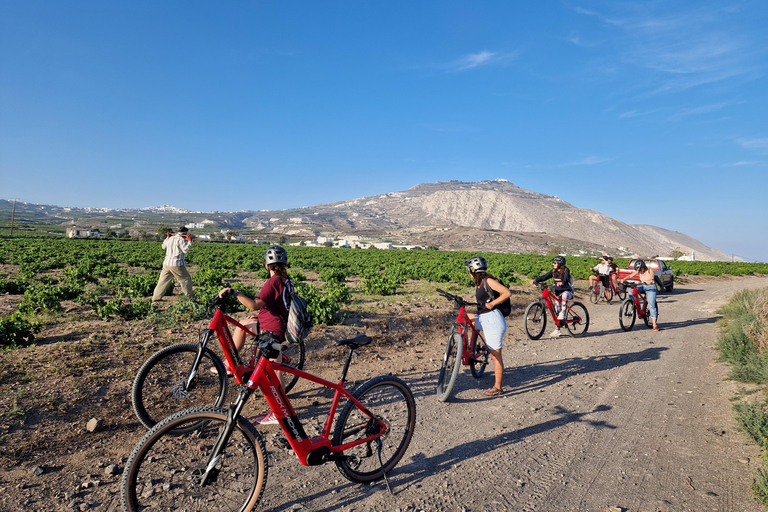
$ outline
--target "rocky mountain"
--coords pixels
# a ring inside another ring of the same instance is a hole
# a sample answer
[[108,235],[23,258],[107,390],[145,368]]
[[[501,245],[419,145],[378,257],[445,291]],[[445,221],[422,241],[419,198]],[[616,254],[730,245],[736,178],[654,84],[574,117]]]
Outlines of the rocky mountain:
[[[313,238],[321,233],[339,238],[354,236],[382,241],[425,246],[431,245],[448,250],[482,250],[500,252],[550,252],[558,249],[569,254],[582,252],[592,255],[606,253],[618,256],[668,256],[674,251],[694,252],[698,260],[730,260],[731,256],[681,233],[654,226],[627,224],[593,210],[578,208],[556,197],[523,189],[505,180],[476,182],[453,181],[421,184],[407,190],[338,202],[277,211],[193,212],[168,206],[129,211],[123,210],[99,211],[113,219],[127,214],[142,218],[152,211],[162,221],[206,223],[225,228],[266,235]],[[39,212],[58,219],[92,210],[51,207],[25,204],[24,213]]]
[[481,248],[506,252],[544,252],[557,245],[569,253],[584,251],[593,254],[605,252],[616,255],[666,256],[676,250],[686,253],[695,252],[698,260],[727,260],[731,257],[684,234],[652,226],[627,224],[592,210],[578,208],[556,197],[522,189],[504,179],[471,183],[455,181],[421,184],[404,191],[254,216],[245,220],[263,227],[297,233],[303,228],[308,231],[334,231],[340,235],[355,233],[367,235],[383,234],[402,243],[426,243],[447,249],[475,250]]

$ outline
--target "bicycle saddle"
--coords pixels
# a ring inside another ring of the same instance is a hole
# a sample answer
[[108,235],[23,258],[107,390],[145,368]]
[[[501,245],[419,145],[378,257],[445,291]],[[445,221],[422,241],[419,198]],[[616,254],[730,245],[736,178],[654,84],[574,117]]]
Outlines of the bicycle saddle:
[[368,344],[372,341],[372,337],[362,334],[361,334],[353,338],[336,341],[336,346],[352,346],[353,348],[357,348]]

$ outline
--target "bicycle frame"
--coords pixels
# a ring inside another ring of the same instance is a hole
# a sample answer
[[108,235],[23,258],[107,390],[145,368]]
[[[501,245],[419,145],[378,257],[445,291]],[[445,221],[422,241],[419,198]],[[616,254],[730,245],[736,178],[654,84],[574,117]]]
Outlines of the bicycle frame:
[[647,299],[643,293],[639,292],[636,286],[633,286],[631,292],[629,292],[633,297],[634,304],[639,318],[645,318],[649,314],[648,307],[648,303]]
[[543,299],[551,315],[557,326],[559,322],[565,325],[566,319],[561,321],[557,317],[557,313],[554,307],[554,303],[559,304],[562,308],[562,301],[549,291],[548,287],[544,286],[542,290],[542,295],[540,300]]
[[[334,383],[295,368],[274,361],[270,361],[270,357],[279,355],[279,344],[269,342],[260,346],[260,356],[255,369],[246,384],[242,386],[238,399],[229,409],[227,422],[219,436],[210,455],[206,471],[202,478],[203,485],[221,453],[247,400],[257,388],[261,390],[270,408],[277,418],[283,432],[301,464],[305,466],[320,465],[329,461],[346,460],[347,456],[339,453],[364,443],[374,441],[386,433],[388,429],[387,425],[378,419],[344,388],[344,384],[354,348],[349,351],[339,383]],[[334,389],[334,396],[321,435],[313,438],[308,437],[290,401],[285,393],[275,372],[277,370],[287,372],[329,388]],[[340,400],[342,396],[353,402],[369,419],[366,423],[358,428],[372,433],[361,439],[339,445],[332,445],[330,438],[332,423]]]
[[198,345],[198,350],[190,372],[185,381],[184,390],[188,390],[192,384],[196,375],[196,368],[198,368],[203,356],[203,354],[210,340],[211,334],[216,333],[229,366],[234,376],[235,382],[242,385],[247,379],[248,375],[253,372],[254,367],[249,365],[244,364],[236,347],[230,331],[228,325],[231,324],[244,330],[247,335],[256,336],[252,331],[224,313],[221,309],[217,307],[208,328],[204,332]]
[[[483,335],[478,331],[475,328],[474,322],[471,321],[464,306],[460,306],[459,313],[456,322],[460,327],[460,333],[467,342],[463,344],[462,355],[462,365],[470,365],[472,357],[474,353],[475,346],[478,336],[485,341]],[[467,336],[467,330],[469,330],[469,336]]]

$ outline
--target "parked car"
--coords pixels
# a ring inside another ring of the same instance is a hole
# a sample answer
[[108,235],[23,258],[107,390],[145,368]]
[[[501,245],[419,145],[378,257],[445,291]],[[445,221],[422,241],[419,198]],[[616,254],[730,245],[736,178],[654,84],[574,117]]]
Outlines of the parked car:
[[[622,280],[635,270],[635,262],[640,261],[644,261],[646,265],[654,272],[657,288],[659,292],[663,291],[672,292],[674,287],[674,273],[671,267],[667,266],[664,260],[651,258],[639,258],[635,259],[631,259],[626,269],[617,269],[617,279]],[[635,284],[639,284],[639,281],[636,276],[628,280],[627,283]]]

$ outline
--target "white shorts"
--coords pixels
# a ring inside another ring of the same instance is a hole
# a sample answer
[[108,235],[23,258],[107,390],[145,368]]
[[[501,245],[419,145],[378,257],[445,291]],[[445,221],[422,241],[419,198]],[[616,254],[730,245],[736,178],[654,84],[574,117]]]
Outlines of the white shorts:
[[493,310],[493,311],[475,316],[475,326],[478,331],[482,331],[487,345],[490,349],[497,350],[503,348],[503,338],[507,328],[507,324],[506,320],[499,310]]

